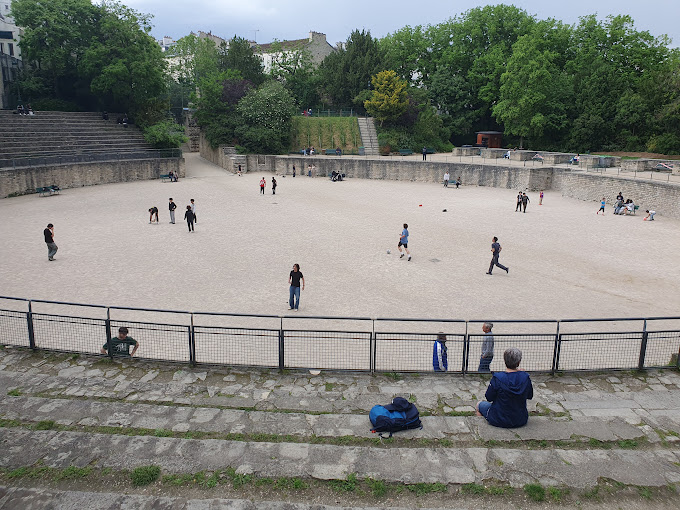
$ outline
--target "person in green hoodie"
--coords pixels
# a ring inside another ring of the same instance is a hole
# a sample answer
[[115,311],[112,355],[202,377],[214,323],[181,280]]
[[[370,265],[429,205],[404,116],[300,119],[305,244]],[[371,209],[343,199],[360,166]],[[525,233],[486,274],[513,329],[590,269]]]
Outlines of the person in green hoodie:
[[533,389],[529,374],[518,368],[523,354],[518,348],[510,347],[504,353],[504,359],[506,367],[506,372],[494,372],[485,396],[486,400],[478,402],[476,409],[477,416],[484,416],[490,425],[505,428],[514,428],[524,426],[528,421],[528,414],[526,401],[533,398]]

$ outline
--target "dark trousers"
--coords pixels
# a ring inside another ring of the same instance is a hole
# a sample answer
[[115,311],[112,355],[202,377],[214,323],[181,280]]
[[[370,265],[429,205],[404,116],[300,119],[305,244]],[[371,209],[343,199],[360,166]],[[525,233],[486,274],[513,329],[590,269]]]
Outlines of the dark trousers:
[[515,211],[516,213],[519,209],[521,211],[522,206],[522,202],[520,201],[518,201],[516,205],[516,209]]
[[272,188],[273,194],[275,194],[275,189],[277,188]]
[[525,202],[522,203],[523,207],[523,212],[525,213],[526,211],[527,203]]
[[492,273],[493,267],[496,266],[503,270],[507,271],[508,267],[501,265],[498,261],[498,256],[494,255],[492,258],[489,268],[489,273]]
[[261,187],[261,193],[264,194],[265,194],[265,188],[263,187]]
[[422,154],[423,158],[423,161],[426,161],[426,153],[424,153]]
[[187,220],[188,229],[189,231],[193,231],[194,229],[194,221],[192,220]]

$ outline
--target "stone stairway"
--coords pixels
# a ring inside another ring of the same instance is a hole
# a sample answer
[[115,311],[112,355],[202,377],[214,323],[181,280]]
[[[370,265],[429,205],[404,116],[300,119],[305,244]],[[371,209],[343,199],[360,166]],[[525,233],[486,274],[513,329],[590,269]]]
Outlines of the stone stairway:
[[235,174],[238,170],[239,165],[241,165],[242,174],[248,171],[247,166],[247,160],[246,155],[238,154],[235,147],[227,146],[223,147],[224,153],[232,162],[232,170]]
[[158,157],[158,152],[146,142],[142,133],[136,126],[132,125],[126,128],[116,122],[117,114],[110,114],[108,121],[103,120],[100,114],[93,112],[38,112],[33,116],[22,116],[14,114],[10,111],[0,111],[0,122],[4,127],[4,133],[0,141],[0,167],[21,166],[21,162],[31,158],[42,158],[46,163],[76,162],[94,160],[121,155],[129,159],[133,154],[136,159],[148,157]]
[[[112,501],[148,508],[203,508],[200,502],[208,498],[216,508],[310,508],[318,503],[359,507],[448,507],[452,497],[461,508],[484,498],[501,505],[509,501],[527,508],[533,503],[527,488],[544,493],[545,499],[572,503],[597,496],[592,502],[618,504],[636,497],[650,509],[677,495],[680,478],[680,375],[675,371],[651,371],[644,374],[533,376],[535,393],[528,426],[515,430],[496,429],[472,415],[474,402],[483,396],[489,376],[349,374],[232,369],[197,369],[135,360],[111,361],[103,357],[45,353],[5,347],[0,353],[0,438],[5,446],[0,457],[0,508],[32,508],[26,502],[43,500],[92,501],[88,508],[114,508]],[[375,403],[387,403],[396,395],[407,397],[420,408],[424,428],[382,439],[371,433],[367,413]],[[135,469],[154,465],[160,474],[150,485],[135,487]]]
[[358,120],[362,143],[364,147],[365,155],[379,155],[379,147],[377,135],[375,128],[373,117],[359,117]]

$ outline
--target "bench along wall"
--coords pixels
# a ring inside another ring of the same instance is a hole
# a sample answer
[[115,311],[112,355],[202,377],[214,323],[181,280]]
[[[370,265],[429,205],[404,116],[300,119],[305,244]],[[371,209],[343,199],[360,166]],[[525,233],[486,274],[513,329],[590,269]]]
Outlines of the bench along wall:
[[10,195],[19,194],[35,193],[35,188],[53,185],[57,185],[61,188],[69,188],[108,183],[124,182],[159,178],[160,174],[167,174],[171,171],[177,172],[180,177],[185,177],[185,163],[184,158],[164,158],[162,159],[149,159],[53,165],[0,170],[0,198],[5,198]]
[[635,204],[640,206],[639,212],[643,212],[648,209],[657,211],[660,216],[667,216],[680,219],[680,185],[674,183],[637,180],[604,175],[576,173],[561,169],[554,169],[552,190],[560,192],[564,196],[590,201],[599,202],[604,196],[609,204],[613,204],[618,193],[622,191],[624,198],[631,198]]

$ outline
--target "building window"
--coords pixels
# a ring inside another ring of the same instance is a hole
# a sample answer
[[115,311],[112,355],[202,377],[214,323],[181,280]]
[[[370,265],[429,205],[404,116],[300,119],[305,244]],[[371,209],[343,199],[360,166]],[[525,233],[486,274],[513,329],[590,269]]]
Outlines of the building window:
[[14,56],[14,48],[13,43],[8,43],[9,54],[10,56]]

